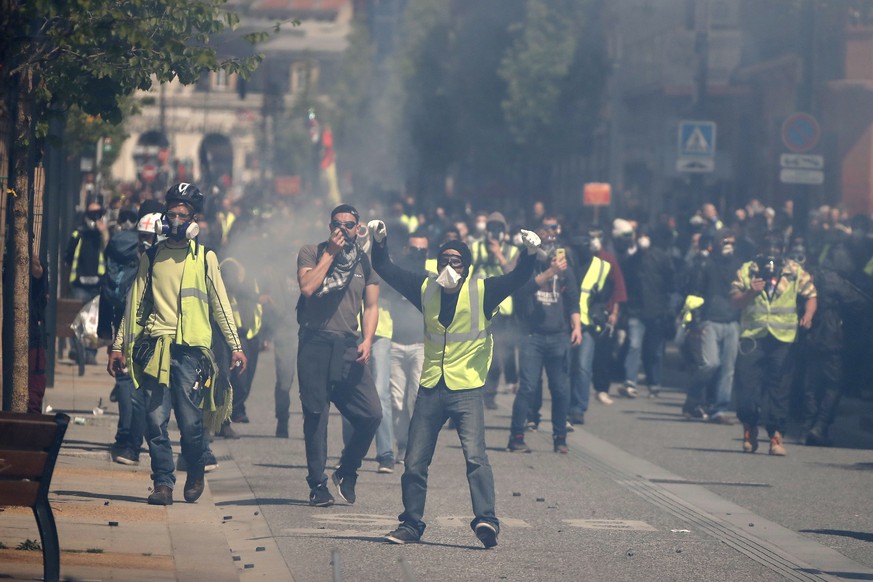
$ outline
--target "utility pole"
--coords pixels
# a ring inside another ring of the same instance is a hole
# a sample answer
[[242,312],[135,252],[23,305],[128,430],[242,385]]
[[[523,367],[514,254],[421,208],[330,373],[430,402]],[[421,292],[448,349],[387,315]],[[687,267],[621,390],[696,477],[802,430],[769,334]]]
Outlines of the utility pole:
[[[696,0],[694,24],[695,34],[694,46],[696,59],[696,65],[692,95],[692,107],[695,118],[699,120],[706,120],[708,109],[708,64],[710,21],[710,0]],[[690,181],[693,202],[697,208],[704,202],[705,173],[696,172],[691,174]]]

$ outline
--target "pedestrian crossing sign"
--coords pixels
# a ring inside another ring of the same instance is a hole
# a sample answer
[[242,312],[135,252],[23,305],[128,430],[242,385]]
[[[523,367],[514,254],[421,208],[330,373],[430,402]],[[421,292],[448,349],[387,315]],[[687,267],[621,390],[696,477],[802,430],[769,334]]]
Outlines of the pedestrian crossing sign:
[[709,121],[694,121],[684,120],[679,123],[678,142],[678,156],[681,158],[711,158],[715,156],[716,146],[716,123]]

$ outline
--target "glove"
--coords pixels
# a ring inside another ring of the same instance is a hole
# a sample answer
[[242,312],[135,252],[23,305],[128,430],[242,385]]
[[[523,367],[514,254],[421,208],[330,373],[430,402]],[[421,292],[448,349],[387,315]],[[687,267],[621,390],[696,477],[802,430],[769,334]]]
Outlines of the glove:
[[377,243],[381,243],[385,238],[387,234],[386,226],[384,222],[380,220],[372,220],[368,222],[367,226],[371,233],[373,240]]
[[532,255],[536,253],[541,243],[540,237],[534,232],[522,229],[521,228],[520,233],[523,244],[526,246],[528,254]]

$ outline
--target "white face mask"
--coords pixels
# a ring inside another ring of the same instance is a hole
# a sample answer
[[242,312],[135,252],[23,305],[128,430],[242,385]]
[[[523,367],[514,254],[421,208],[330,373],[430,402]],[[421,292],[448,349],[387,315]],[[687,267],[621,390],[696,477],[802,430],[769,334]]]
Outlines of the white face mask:
[[447,265],[439,275],[436,280],[436,283],[445,289],[452,290],[458,287],[462,279],[461,275],[459,275],[455,269]]
[[592,253],[598,253],[602,248],[602,240],[598,237],[592,238],[590,243],[589,248]]
[[651,241],[649,237],[645,236],[641,236],[638,240],[638,245],[641,250],[645,250],[651,247]]
[[487,227],[487,222],[477,222],[475,226],[477,233],[484,233]]

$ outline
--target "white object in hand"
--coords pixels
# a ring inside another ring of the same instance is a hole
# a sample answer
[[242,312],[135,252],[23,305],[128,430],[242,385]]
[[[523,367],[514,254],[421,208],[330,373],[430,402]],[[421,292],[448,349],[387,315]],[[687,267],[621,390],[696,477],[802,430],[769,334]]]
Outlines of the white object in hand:
[[523,244],[526,246],[528,254],[535,254],[538,248],[541,244],[541,240],[539,236],[534,232],[527,230],[521,229],[520,232]]
[[387,229],[385,223],[381,220],[370,220],[367,225],[371,233],[372,233],[372,237],[375,242],[380,243],[386,237],[387,233]]

